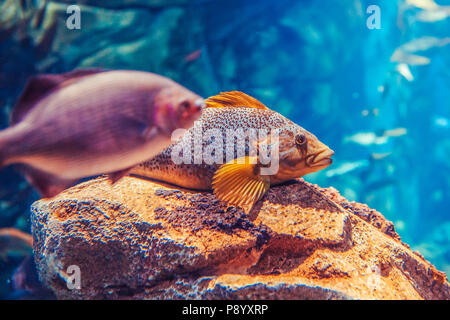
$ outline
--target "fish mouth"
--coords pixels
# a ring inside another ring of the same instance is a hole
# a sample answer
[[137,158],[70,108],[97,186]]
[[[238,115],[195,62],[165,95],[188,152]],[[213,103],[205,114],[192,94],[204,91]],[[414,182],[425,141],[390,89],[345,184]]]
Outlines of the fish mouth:
[[308,166],[313,167],[325,167],[330,165],[333,161],[334,160],[330,158],[334,155],[334,151],[328,148],[327,148],[311,156],[307,161]]

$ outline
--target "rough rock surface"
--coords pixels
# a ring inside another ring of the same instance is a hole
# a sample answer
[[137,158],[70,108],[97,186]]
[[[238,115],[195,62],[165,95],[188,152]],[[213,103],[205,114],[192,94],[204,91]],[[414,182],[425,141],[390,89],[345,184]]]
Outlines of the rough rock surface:
[[[400,240],[391,222],[386,221],[381,214],[361,204],[348,202],[333,188],[323,189],[301,180],[271,189],[257,208],[248,214],[235,207],[227,207],[218,201],[213,194],[182,191],[134,177],[126,177],[112,187],[103,177],[77,185],[52,199],[36,201],[32,207],[32,223],[35,257],[41,280],[61,299],[318,299],[450,299],[450,291],[446,276]],[[67,268],[72,265],[79,265],[81,273],[81,289],[68,289],[66,283],[68,277]]]

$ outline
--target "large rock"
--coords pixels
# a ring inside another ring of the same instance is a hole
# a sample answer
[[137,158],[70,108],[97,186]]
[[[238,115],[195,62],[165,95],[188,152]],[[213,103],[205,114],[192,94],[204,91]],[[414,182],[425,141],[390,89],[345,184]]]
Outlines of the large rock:
[[[348,202],[333,188],[323,189],[300,180],[290,184],[272,188],[257,207],[247,215],[238,208],[225,206],[210,193],[198,193],[178,190],[133,177],[127,177],[112,186],[103,177],[77,185],[52,199],[37,201],[32,207],[31,216],[35,256],[41,280],[61,299],[117,299],[355,299],[450,299],[449,284],[444,273],[438,271],[417,252],[412,252],[408,246],[401,242],[392,224],[375,211],[364,205]],[[81,273],[81,288],[69,290],[66,282],[68,275],[67,268],[72,265],[79,266]]]

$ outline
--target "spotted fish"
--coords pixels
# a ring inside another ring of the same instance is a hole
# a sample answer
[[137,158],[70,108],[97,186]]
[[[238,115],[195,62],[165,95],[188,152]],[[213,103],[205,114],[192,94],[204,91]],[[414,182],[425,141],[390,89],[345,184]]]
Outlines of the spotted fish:
[[[213,190],[217,197],[229,204],[250,208],[264,195],[271,186],[326,168],[332,163],[331,157],[334,153],[330,148],[318,140],[314,135],[275,111],[271,110],[257,100],[239,91],[230,91],[208,98],[200,119],[174,143],[155,157],[131,169],[132,174],[158,180],[185,188],[201,190]],[[263,162],[260,156],[264,142],[268,157],[276,153],[278,162],[275,171],[271,170],[272,162]],[[266,131],[267,135],[257,136],[252,140],[249,133],[251,130],[258,132]],[[244,152],[240,154],[238,145],[242,145]]]

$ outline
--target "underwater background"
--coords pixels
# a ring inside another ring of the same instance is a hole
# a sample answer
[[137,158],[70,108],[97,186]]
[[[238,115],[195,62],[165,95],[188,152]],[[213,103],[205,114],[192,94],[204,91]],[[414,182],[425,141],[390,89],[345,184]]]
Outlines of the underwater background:
[[[0,128],[7,128],[10,111],[22,90],[28,77],[41,73],[62,73],[78,68],[97,67],[113,69],[131,69],[155,72],[169,77],[206,98],[221,91],[238,90],[248,93],[316,135],[335,151],[334,164],[325,170],[306,176],[306,180],[324,187],[332,186],[348,199],[368,204],[393,222],[402,239],[440,269],[450,274],[450,0],[245,0],[156,0],[62,1],[2,0],[0,4]],[[30,232],[29,211],[31,203],[39,199],[39,195],[12,166],[0,170],[0,228],[11,227]],[[24,258],[20,255],[3,256],[0,251],[0,297],[9,297],[11,275]],[[68,7],[75,4],[80,8],[80,28],[70,28]]]

